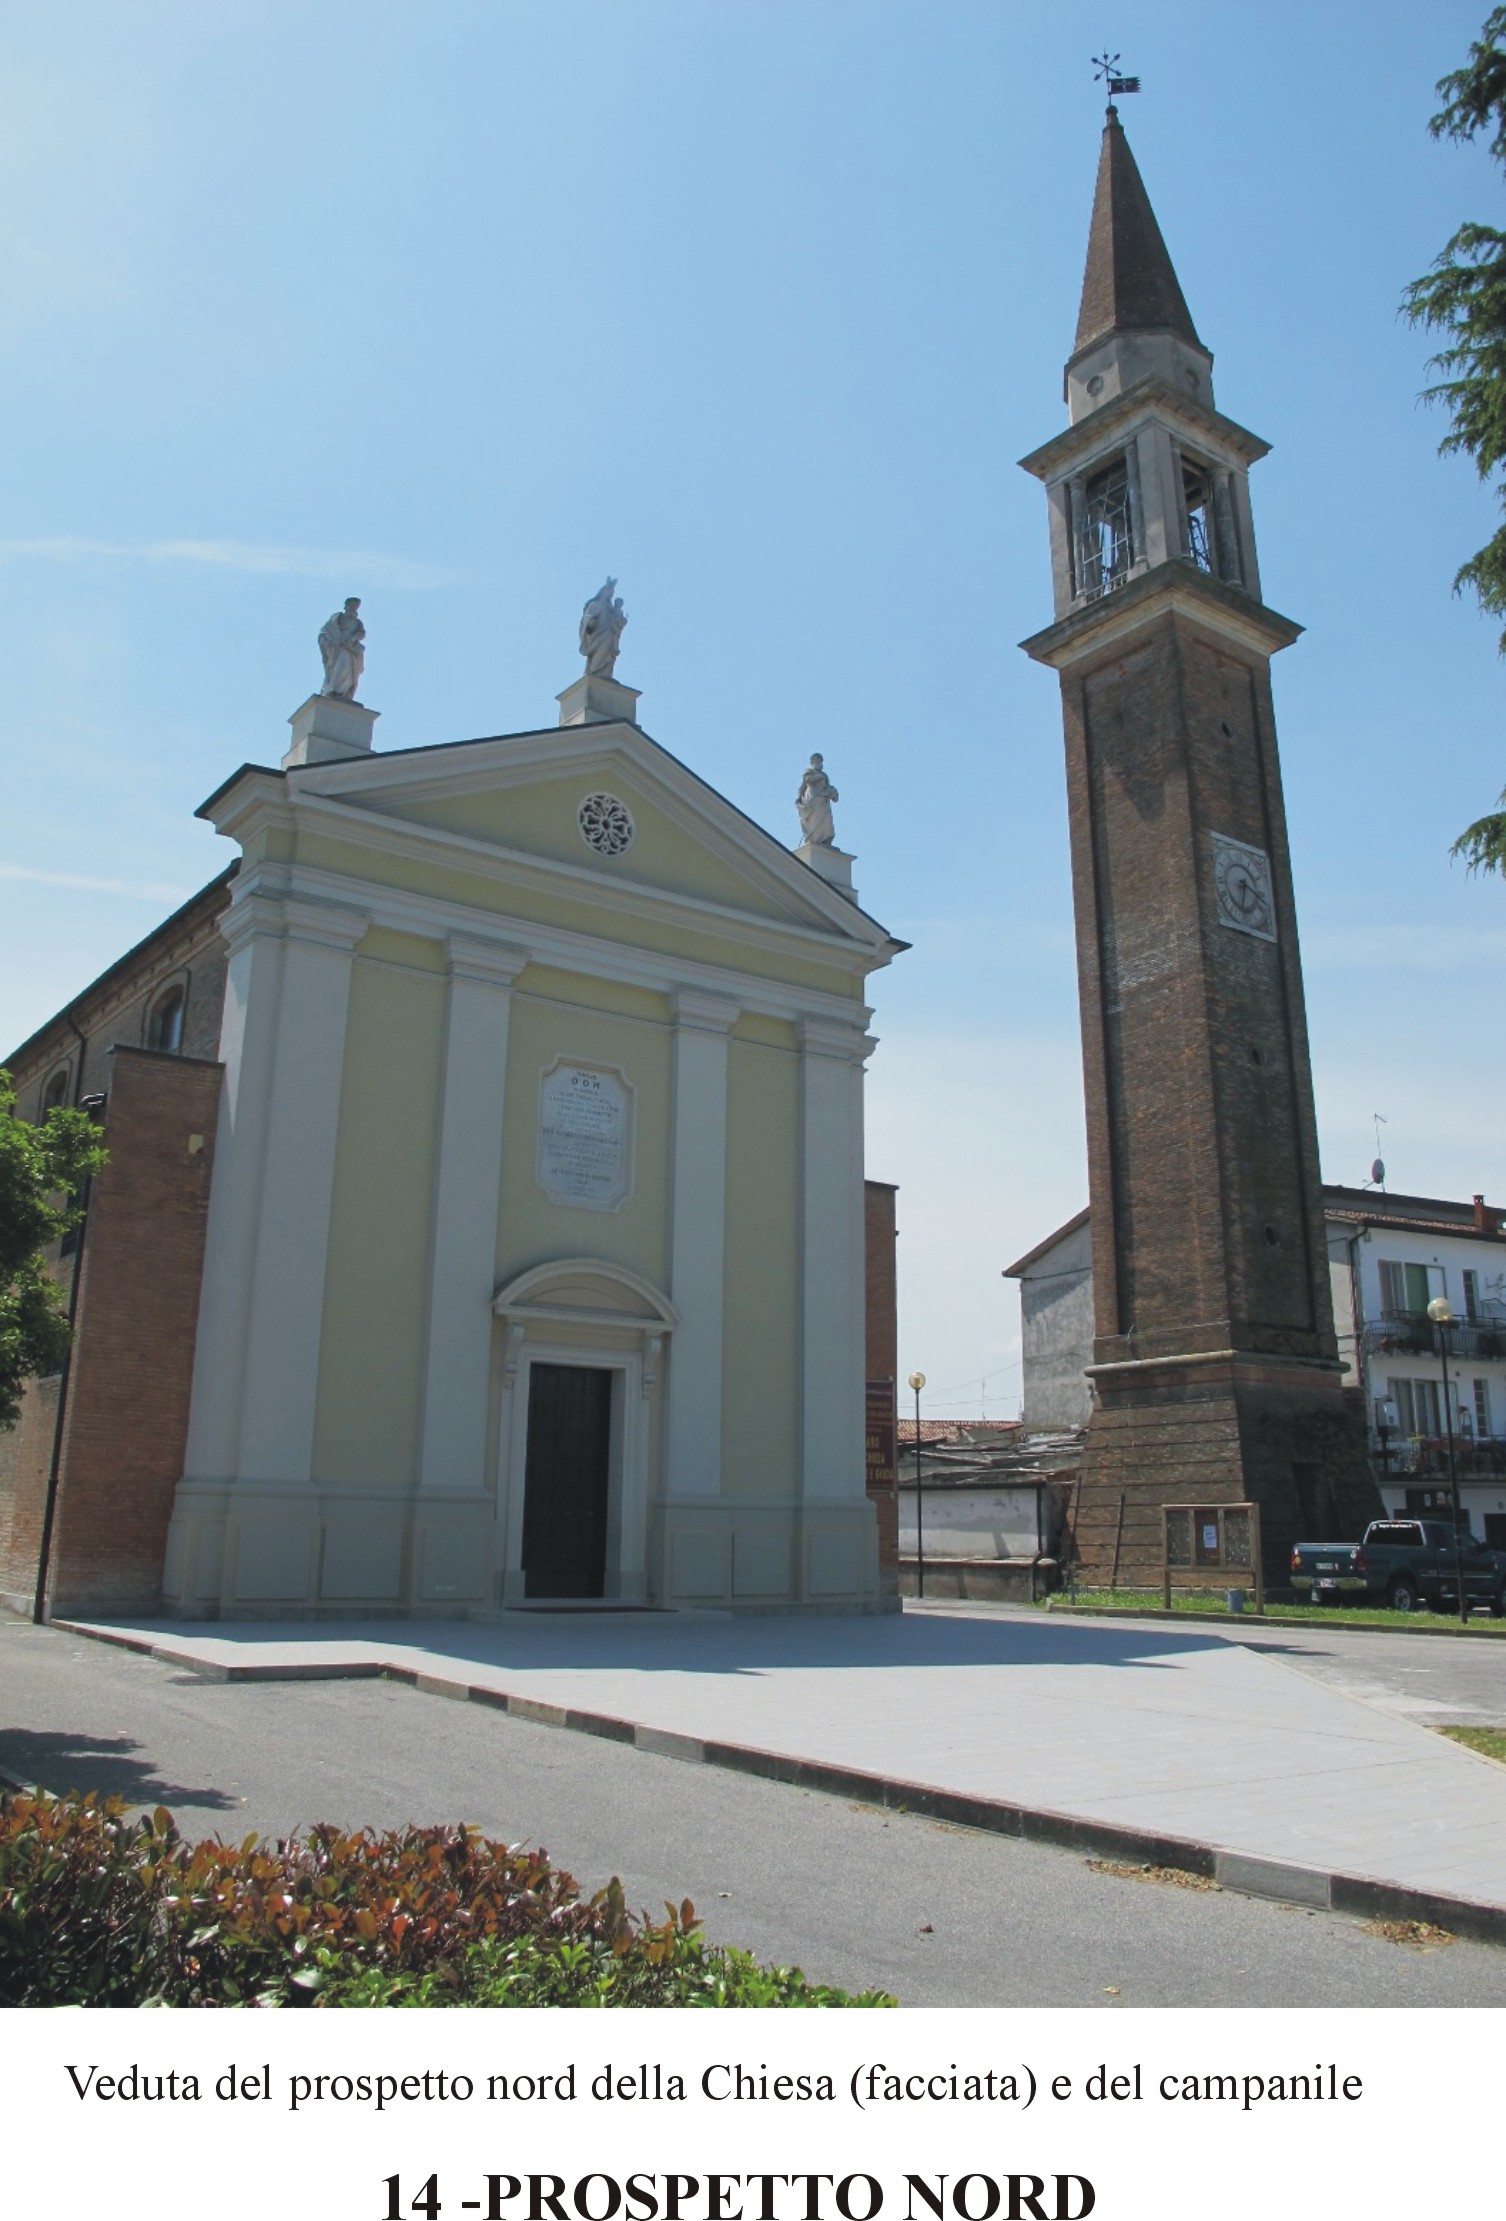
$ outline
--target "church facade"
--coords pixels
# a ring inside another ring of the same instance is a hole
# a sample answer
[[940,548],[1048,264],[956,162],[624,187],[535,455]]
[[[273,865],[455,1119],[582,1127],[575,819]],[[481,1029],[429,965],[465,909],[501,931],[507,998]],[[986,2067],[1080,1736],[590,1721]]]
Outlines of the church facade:
[[[863,1611],[883,1607],[874,1503],[865,1484],[865,1204],[862,1095],[869,975],[902,947],[858,907],[841,850],[788,851],[646,735],[608,657],[561,696],[558,726],[450,745],[372,752],[373,712],[338,692],[305,703],[281,767],[243,766],[202,807],[239,859],[195,912],[198,1032],[192,1041],[118,1040],[99,1091],[112,1158],[92,1207],[86,1254],[113,1206],[128,1251],[116,1118],[152,1089],[164,1098],[159,1195],[143,1208],[135,1253],[146,1283],[162,1279],[168,1222],[203,1259],[191,1319],[181,1289],[158,1390],[182,1458],[151,1476],[163,1603],[184,1617],[439,1613],[561,1602]],[[147,1601],[151,1548],[134,1568],[66,1545],[68,1488],[100,1532],[127,1516],[127,1488],[51,1457],[54,1607]],[[15,1602],[42,1526],[50,1383],[41,1383],[22,1439],[0,1452],[0,1541]],[[69,1040],[60,1019],[16,1059],[23,1111],[40,1109]],[[81,1336],[63,1431],[85,1424],[110,1335]],[[147,1033],[164,991],[148,984],[139,1015]],[[63,1056],[66,1100],[87,1092]],[[218,1004],[212,1041],[199,1004]]]

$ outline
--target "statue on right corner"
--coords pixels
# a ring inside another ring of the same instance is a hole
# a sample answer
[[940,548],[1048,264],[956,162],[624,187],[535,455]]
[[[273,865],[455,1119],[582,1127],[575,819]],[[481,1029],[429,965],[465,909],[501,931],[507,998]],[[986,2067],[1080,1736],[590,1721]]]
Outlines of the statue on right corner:
[[815,846],[835,846],[832,806],[841,798],[824,771],[824,759],[820,753],[813,753],[802,780],[796,803],[804,844]]

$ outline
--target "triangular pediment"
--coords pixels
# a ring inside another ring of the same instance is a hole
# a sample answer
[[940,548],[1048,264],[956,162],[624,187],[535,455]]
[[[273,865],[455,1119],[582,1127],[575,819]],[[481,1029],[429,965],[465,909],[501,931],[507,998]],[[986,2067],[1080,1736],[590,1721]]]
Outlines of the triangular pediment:
[[556,869],[564,881],[616,884],[629,891],[875,946],[886,943],[883,928],[634,725],[606,724],[546,731],[299,767],[288,774],[290,797],[341,817],[388,826],[408,839],[430,837],[436,847]]

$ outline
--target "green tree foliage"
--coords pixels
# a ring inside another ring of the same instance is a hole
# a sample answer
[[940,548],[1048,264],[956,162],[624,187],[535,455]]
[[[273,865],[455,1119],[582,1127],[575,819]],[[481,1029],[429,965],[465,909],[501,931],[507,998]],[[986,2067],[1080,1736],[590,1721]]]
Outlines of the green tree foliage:
[[[1445,343],[1429,365],[1441,375],[1424,398],[1445,405],[1452,420],[1439,452],[1469,454],[1482,480],[1489,481],[1506,466],[1506,231],[1468,221],[1449,240],[1428,274],[1406,288],[1403,311],[1412,323],[1443,334]],[[1464,142],[1489,129],[1491,154],[1506,167],[1506,6],[1492,9],[1464,67],[1441,79],[1436,89],[1442,105],[1429,123],[1432,136]],[[1455,590],[1473,589],[1485,614],[1506,621],[1506,527],[1505,523],[1456,573]],[[1451,853],[1477,868],[1506,873],[1506,809],[1477,819],[1454,844]],[[1498,496],[1506,507],[1506,479],[1497,482]],[[1506,654],[1506,625],[1503,621],[1500,648]]]
[[44,1265],[44,1251],[79,1218],[78,1191],[106,1162],[96,1129],[85,1112],[53,1108],[38,1126],[19,1119],[9,1073],[0,1069],[0,1427],[12,1426],[19,1414],[22,1386],[28,1377],[59,1370],[68,1346],[69,1334],[64,1296]]

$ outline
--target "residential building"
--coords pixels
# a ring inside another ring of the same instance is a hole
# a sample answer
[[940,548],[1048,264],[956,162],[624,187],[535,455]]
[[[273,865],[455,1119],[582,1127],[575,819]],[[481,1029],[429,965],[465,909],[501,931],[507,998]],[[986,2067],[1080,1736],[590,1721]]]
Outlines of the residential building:
[[[1390,1509],[1437,1514],[1448,1503],[1450,1432],[1461,1503],[1477,1536],[1506,1548],[1506,1212],[1476,1195],[1468,1202],[1328,1185],[1324,1197],[1334,1308],[1346,1383],[1362,1394],[1372,1461]],[[1441,1332],[1428,1315],[1428,1304],[1442,1297],[1459,1323]]]
[[[1461,1508],[1479,1537],[1506,1548],[1506,1212],[1476,1195],[1468,1203],[1328,1184],[1321,1189],[1327,1256],[1345,1391],[1363,1412],[1372,1474],[1385,1509],[1404,1514],[1446,1514],[1450,1500],[1450,1430]],[[1088,1395],[1093,1355],[1090,1264],[1083,1263],[1089,1214],[1079,1213],[1006,1270],[1021,1283],[1025,1411],[1062,1408],[1072,1381]],[[1314,1539],[1358,1531],[1321,1487],[1321,1474],[1298,1474],[1303,1523]],[[1446,1331],[1448,1394],[1445,1402],[1443,1351],[1426,1306],[1441,1295],[1458,1322]]]

